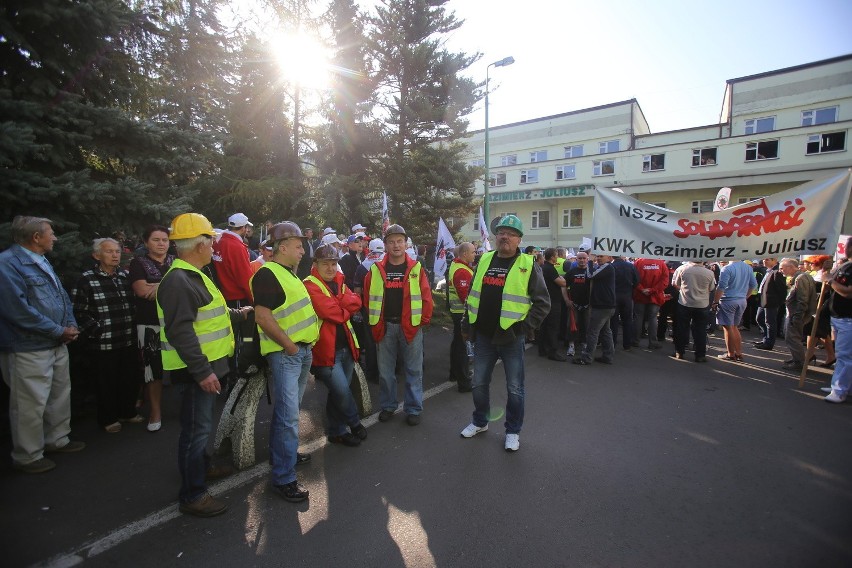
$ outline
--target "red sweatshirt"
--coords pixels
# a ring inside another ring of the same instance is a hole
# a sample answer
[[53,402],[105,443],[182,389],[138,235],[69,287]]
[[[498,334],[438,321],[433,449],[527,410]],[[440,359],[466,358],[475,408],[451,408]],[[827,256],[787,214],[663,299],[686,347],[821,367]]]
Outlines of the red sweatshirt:
[[[669,285],[670,279],[670,272],[664,260],[657,259],[641,258],[636,260],[634,264],[639,274],[639,282],[634,289],[633,294],[634,302],[644,304],[652,304],[661,305],[665,302],[664,293],[665,288]],[[642,292],[646,289],[650,289],[649,296]]]
[[213,263],[218,281],[223,295],[227,301],[245,300],[251,302],[253,299],[249,283],[253,274],[249,259],[248,247],[237,234],[224,232],[218,241],[214,241],[213,248]]

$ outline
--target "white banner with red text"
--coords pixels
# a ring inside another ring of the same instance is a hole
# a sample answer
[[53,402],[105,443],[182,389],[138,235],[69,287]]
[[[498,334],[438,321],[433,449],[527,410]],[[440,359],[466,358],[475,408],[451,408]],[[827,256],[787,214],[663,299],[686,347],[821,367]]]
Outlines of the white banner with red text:
[[650,257],[668,260],[689,260],[710,261],[825,254],[834,254],[852,187],[852,170],[844,170],[829,178],[815,180],[763,198],[720,211],[695,214],[678,213],[642,202],[621,193],[604,188],[596,189],[592,230],[592,253],[632,257]]

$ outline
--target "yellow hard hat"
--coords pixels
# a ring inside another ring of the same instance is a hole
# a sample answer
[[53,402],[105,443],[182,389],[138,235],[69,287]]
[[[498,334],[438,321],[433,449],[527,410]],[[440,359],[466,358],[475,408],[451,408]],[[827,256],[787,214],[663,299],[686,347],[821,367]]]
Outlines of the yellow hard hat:
[[170,227],[170,239],[175,240],[190,239],[202,235],[213,237],[215,232],[211,223],[205,216],[197,213],[187,213],[176,216],[173,220]]

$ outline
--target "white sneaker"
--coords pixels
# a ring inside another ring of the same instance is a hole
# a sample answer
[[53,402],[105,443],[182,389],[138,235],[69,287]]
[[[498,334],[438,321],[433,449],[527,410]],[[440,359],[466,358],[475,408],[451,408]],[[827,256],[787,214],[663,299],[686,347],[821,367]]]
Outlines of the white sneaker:
[[827,402],[836,403],[843,403],[846,399],[846,395],[840,395],[837,391],[833,391],[823,399]]
[[519,434],[507,433],[505,440],[505,451],[517,451],[519,448]]
[[573,357],[575,354],[575,348],[573,343],[571,343],[568,348],[567,355],[569,357]]
[[832,392],[832,388],[830,387],[821,387],[821,391],[826,393],[830,393]]
[[460,434],[462,438],[471,438],[477,434],[488,430],[488,425],[481,427],[476,426],[474,423],[470,423],[467,427],[462,430]]

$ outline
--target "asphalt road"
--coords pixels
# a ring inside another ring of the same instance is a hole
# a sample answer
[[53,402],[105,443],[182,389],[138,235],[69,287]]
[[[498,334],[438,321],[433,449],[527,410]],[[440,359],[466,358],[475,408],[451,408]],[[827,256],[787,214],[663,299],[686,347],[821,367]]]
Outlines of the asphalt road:
[[[714,360],[704,365],[670,359],[671,343],[659,351],[617,351],[615,364],[584,367],[538,358],[534,347],[527,351],[526,416],[519,453],[504,452],[502,418],[496,416],[488,432],[463,440],[458,433],[470,420],[472,399],[446,382],[449,333],[435,326],[426,334],[426,388],[430,390],[421,425],[410,428],[399,415],[386,424],[369,419],[369,438],[358,448],[325,445],[322,436],[323,385],[309,384],[301,420],[303,449],[313,452],[312,464],[300,467],[300,477],[312,493],[308,503],[286,503],[269,490],[266,447],[270,410],[262,401],[257,423],[257,466],[212,485],[212,491],[231,505],[227,514],[209,520],[186,517],[177,513],[177,401],[168,388],[163,431],[151,435],[139,424],[113,436],[99,432],[91,416],[75,421],[73,435],[89,444],[83,453],[56,456],[59,468],[43,475],[25,475],[12,471],[7,459],[0,468],[0,532],[5,566],[47,565],[136,566],[476,566],[682,566],[813,567],[852,566],[852,405],[830,405],[820,401],[831,372],[813,368],[802,391],[796,388],[797,377],[779,369],[786,353],[747,350],[745,364]],[[498,366],[491,395],[495,408],[505,404],[505,384]],[[723,341],[714,337],[709,355],[718,354]],[[0,453],[10,450],[6,433]]]

